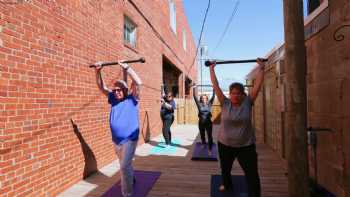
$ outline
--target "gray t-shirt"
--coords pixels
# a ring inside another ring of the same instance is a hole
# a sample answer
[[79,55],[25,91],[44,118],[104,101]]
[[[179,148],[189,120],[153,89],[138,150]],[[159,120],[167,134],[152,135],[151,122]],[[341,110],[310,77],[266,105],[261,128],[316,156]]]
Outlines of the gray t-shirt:
[[224,102],[222,107],[221,118],[221,122],[219,128],[218,141],[223,144],[228,146],[235,147],[242,147],[250,145],[255,143],[255,133],[252,126],[251,116],[252,106],[253,102],[249,96],[246,96],[240,106],[238,107],[233,106],[230,100],[225,97]]

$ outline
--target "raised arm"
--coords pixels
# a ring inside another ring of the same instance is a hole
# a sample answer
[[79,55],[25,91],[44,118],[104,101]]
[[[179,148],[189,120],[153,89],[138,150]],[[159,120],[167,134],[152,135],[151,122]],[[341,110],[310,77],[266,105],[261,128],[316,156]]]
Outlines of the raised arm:
[[215,97],[215,90],[213,89],[212,95],[209,101],[210,104],[213,104]]
[[253,103],[257,97],[262,85],[264,78],[264,72],[265,66],[264,61],[263,63],[259,57],[257,60],[258,65],[259,64],[257,76],[256,76],[254,84],[251,93],[250,91],[250,96],[252,100]]
[[195,102],[197,106],[198,107],[199,107],[199,103],[197,91],[197,86],[195,86],[197,85],[193,86],[193,97]]
[[95,69],[96,73],[96,81],[99,88],[104,95],[108,96],[108,93],[112,91],[111,90],[107,88],[107,87],[104,82],[102,75],[102,71],[101,73],[102,68],[99,62],[94,65],[96,65]]
[[168,108],[166,109],[172,110],[173,108],[174,107],[170,104],[166,102],[162,102],[163,107]]
[[216,94],[221,105],[223,105],[225,97],[225,96],[219,86],[216,76],[214,68],[215,67],[215,63],[214,63],[210,65],[210,76],[213,87],[214,90]]
[[131,79],[132,79],[131,88],[131,94],[138,99],[139,99],[140,95],[140,90],[142,83],[141,79],[139,77],[135,72],[128,64],[124,63],[120,63],[121,67],[127,71],[128,75],[130,75]]

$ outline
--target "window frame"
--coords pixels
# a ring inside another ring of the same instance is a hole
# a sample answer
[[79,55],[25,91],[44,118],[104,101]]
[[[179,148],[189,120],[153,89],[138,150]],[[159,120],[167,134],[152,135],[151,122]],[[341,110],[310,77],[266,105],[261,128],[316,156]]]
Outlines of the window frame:
[[168,0],[169,4],[169,21],[170,27],[175,34],[176,34],[177,30],[177,20],[176,5],[175,0]]
[[[124,44],[125,44],[130,47],[135,48],[137,47],[137,37],[138,39],[137,32],[137,25],[129,16],[125,15],[124,16],[123,33],[123,40]],[[126,35],[126,30],[131,27],[132,29],[133,27],[133,32],[128,34],[129,36],[129,40]],[[132,37],[130,37],[130,34],[132,34]],[[132,38],[133,36],[133,40]]]
[[318,6],[320,7],[318,7],[306,17],[305,16],[304,22],[305,27],[307,25],[323,11],[327,8],[328,8],[329,3],[328,1],[330,0],[323,0],[323,2]]
[[183,28],[182,35],[183,33],[182,38],[182,43],[184,51],[187,51],[187,31],[184,29]]

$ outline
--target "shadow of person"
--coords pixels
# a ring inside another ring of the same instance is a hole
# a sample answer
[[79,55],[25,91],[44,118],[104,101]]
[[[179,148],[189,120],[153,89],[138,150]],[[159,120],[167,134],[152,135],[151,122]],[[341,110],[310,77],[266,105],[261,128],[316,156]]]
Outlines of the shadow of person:
[[82,135],[79,130],[78,126],[76,125],[72,119],[71,120],[70,118],[73,129],[73,130],[79,141],[81,145],[82,151],[84,156],[85,164],[84,168],[83,177],[84,179],[97,172],[98,171],[97,167],[97,163],[96,158],[93,152],[89,146],[84,139]]
[[167,147],[166,146],[164,142],[159,142],[151,140],[149,140],[148,143],[149,144],[155,147],[163,148]]
[[[151,146],[162,148],[166,148],[166,146],[165,142],[161,141],[161,142],[150,140],[149,140],[148,144],[153,145]],[[187,148],[191,146],[189,145],[190,146],[185,146],[177,143],[172,142],[171,141],[170,146],[175,147],[189,149]]]
[[[151,134],[150,130],[150,126],[149,119],[148,111],[145,111],[145,116],[142,127],[142,132],[141,132],[145,143],[151,142],[150,141]],[[146,127],[145,125],[146,123]]]

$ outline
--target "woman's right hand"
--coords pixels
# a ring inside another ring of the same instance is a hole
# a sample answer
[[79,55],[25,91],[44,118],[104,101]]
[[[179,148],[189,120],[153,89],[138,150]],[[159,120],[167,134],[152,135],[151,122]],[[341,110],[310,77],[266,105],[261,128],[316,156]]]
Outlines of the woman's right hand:
[[216,62],[215,61],[211,61],[210,64],[209,68],[212,69],[214,69],[215,65],[216,67]]
[[101,61],[97,61],[99,62],[94,63],[95,69],[97,71],[99,71],[103,68],[102,67],[103,62]]

